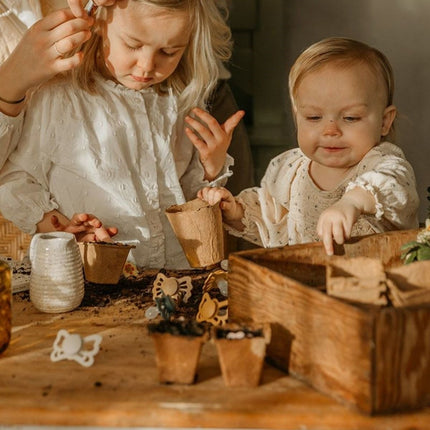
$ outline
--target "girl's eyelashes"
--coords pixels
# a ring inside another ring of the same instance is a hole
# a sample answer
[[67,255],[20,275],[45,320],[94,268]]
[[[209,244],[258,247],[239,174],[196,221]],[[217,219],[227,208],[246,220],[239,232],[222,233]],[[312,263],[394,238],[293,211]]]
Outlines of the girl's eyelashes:
[[161,53],[166,56],[171,57],[175,56],[179,51],[169,51],[161,50]]
[[141,45],[133,45],[135,46],[131,45],[125,44],[127,48],[128,49],[132,51],[136,51],[140,49],[141,47]]

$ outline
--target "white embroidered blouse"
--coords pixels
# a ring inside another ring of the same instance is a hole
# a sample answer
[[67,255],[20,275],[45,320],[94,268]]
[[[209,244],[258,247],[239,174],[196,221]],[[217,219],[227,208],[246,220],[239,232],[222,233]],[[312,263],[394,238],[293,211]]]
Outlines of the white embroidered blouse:
[[341,198],[345,192],[355,187],[361,187],[371,192],[376,201],[377,211],[375,215],[364,215],[359,218],[352,231],[353,236],[384,232],[390,230],[419,228],[417,214],[419,202],[413,169],[406,160],[400,148],[388,142],[383,142],[369,151],[366,155],[349,173],[348,177],[334,190],[324,191],[318,188],[312,180],[309,174],[310,159],[305,156],[299,148],[287,151],[274,158],[270,163],[259,187],[244,190],[237,197],[246,210],[242,220],[246,229],[241,232],[226,226],[227,230],[233,235],[241,237],[265,247],[273,247],[318,241],[316,230],[319,214]]
[[[36,225],[48,211],[56,209],[69,218],[75,213],[91,213],[100,218],[104,225],[118,227],[119,232],[115,240],[136,244],[131,257],[141,267],[188,268],[188,263],[164,213],[165,209],[173,204],[180,204],[195,197],[198,190],[209,183],[204,180],[204,172],[198,153],[185,134],[183,117],[178,116],[176,98],[171,94],[160,96],[152,89],[137,91],[98,78],[98,95],[93,95],[75,87],[65,80],[57,80],[34,93],[25,112],[15,118],[0,114],[0,147],[6,156],[16,146],[0,173],[0,212],[25,232],[35,233]],[[230,174],[228,167],[233,163],[229,155],[223,171],[215,183],[222,185]]]

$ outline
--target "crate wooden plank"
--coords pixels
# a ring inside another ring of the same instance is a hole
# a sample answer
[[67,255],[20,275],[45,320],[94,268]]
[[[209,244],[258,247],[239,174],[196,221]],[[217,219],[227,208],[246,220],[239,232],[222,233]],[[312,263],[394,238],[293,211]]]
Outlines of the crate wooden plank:
[[[321,291],[325,263],[329,261],[320,243],[269,250],[262,249],[242,252],[230,256],[229,291],[229,318],[234,321],[247,320],[272,323],[272,341],[268,349],[268,356],[279,366],[339,400],[349,403],[368,413],[387,412],[419,407],[430,402],[430,306],[398,309],[352,303],[332,297]],[[399,257],[401,245],[417,236],[415,231],[370,236],[355,240],[338,250],[347,256],[367,256],[381,259],[386,266],[401,264]],[[304,270],[291,270],[295,264]],[[308,270],[314,264],[314,270]]]

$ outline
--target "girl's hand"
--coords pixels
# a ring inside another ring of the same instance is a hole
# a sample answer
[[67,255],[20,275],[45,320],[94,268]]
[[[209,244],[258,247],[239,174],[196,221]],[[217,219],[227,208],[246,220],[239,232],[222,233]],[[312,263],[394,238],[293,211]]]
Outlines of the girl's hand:
[[[86,13],[84,8],[87,2],[88,1],[82,0],[68,0],[68,2],[69,6],[73,13],[76,17],[85,17]],[[115,0],[95,0],[94,3],[97,6],[108,6],[112,5],[117,1]]]
[[216,178],[223,167],[225,162],[227,151],[231,142],[233,131],[243,117],[245,113],[244,111],[238,111],[229,118],[221,126],[214,117],[207,112],[196,107],[193,112],[198,119],[188,116],[184,119],[190,127],[186,127],[186,131],[187,135],[200,154],[200,159],[205,171],[205,179],[210,181]]
[[242,232],[244,226],[241,221],[244,215],[244,211],[242,206],[234,197],[230,191],[222,187],[206,187],[198,191],[197,197],[207,202],[212,206],[220,202],[220,210],[221,208],[224,222],[229,225]]
[[[72,69],[81,63],[82,53],[77,53],[65,59],[65,55],[85,42],[91,35],[90,28],[94,20],[89,17],[85,19],[75,17],[69,9],[63,9],[54,12],[37,22],[26,32],[21,40],[5,62],[0,67],[0,96],[5,99],[13,101],[22,99],[28,90],[40,84],[59,73]],[[9,114],[17,114],[22,109],[22,102],[18,111]],[[2,103],[1,108],[7,110],[7,106]],[[17,105],[9,105],[12,107]]]
[[81,213],[79,214],[74,214],[70,220],[65,221],[64,217],[60,223],[59,216],[55,215],[56,214],[51,215],[51,223],[55,230],[69,232],[75,235],[77,242],[84,242],[96,241],[107,242],[112,242],[111,237],[117,234],[118,230],[116,227],[104,228],[100,220],[92,214]]

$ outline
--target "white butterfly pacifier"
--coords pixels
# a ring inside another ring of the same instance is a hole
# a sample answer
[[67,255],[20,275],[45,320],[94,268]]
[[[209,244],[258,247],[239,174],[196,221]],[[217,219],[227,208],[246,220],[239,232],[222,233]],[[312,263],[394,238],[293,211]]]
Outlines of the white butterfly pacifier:
[[[50,357],[53,362],[66,359],[73,360],[86,367],[91,366],[94,362],[94,356],[99,352],[102,336],[95,334],[87,336],[83,338],[78,334],[70,334],[67,330],[61,329],[58,333],[53,345],[53,350]],[[92,349],[87,349],[91,344],[92,342]]]

